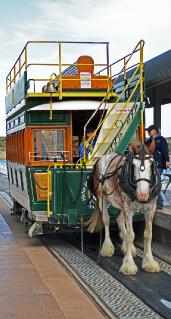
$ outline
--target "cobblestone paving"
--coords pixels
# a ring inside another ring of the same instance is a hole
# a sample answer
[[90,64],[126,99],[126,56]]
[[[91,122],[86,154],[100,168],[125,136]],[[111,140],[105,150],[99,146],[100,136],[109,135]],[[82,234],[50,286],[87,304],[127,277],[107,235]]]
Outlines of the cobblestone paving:
[[60,239],[57,245],[52,247],[60,254],[86,283],[113,312],[118,318],[123,319],[143,319],[141,318],[150,319],[157,319],[162,318],[145,304],[131,292],[115,279],[100,267],[96,264],[88,257],[83,254],[79,251],[71,246],[67,243]]

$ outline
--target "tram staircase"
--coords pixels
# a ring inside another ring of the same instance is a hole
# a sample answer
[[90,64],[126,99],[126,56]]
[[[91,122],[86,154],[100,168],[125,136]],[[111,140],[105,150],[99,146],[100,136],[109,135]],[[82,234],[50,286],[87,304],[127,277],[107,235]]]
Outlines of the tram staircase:
[[[104,98],[100,105],[91,118],[92,120],[98,109],[104,108],[105,115],[94,132],[91,138],[85,142],[85,146],[98,136],[92,153],[90,157],[87,162],[88,166],[94,165],[99,158],[105,154],[110,153],[114,151],[118,153],[124,153],[132,139],[135,137],[136,131],[140,124],[142,117],[142,113],[144,110],[145,103],[141,100],[141,89],[143,89],[142,78],[143,74],[140,69],[143,66],[139,63],[137,67],[133,69],[132,74],[127,82],[123,81],[123,77],[120,77],[122,69],[118,76],[114,81],[114,89],[118,97],[114,103],[106,103],[107,99]],[[86,123],[85,128],[87,128],[90,122],[90,120]],[[107,109],[105,112],[105,108]]]
[[94,165],[98,158],[99,158],[103,155],[114,151],[119,153],[123,153],[127,147],[134,135],[136,130],[139,125],[140,121],[140,110],[141,112],[140,102],[135,102],[123,103],[121,102],[116,105],[114,109],[111,106],[108,110],[110,113],[105,120],[102,126],[97,139],[93,152],[90,159],[88,163]]

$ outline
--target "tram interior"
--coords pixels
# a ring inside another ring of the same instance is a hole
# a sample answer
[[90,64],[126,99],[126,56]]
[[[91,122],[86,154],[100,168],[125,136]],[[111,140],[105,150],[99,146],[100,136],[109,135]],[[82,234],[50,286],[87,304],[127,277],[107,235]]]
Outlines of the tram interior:
[[[72,111],[72,122],[73,130],[72,134],[73,152],[73,161],[74,163],[78,161],[79,159],[79,144],[83,141],[84,127],[88,120],[94,112],[94,110],[82,110],[78,111]],[[99,122],[102,115],[102,111],[99,111],[95,116],[88,126],[88,129],[91,129],[93,132],[97,127]]]

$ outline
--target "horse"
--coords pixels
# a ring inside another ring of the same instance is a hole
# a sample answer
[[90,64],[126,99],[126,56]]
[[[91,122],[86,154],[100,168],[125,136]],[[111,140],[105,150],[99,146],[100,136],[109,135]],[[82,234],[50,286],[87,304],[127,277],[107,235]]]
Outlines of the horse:
[[138,270],[133,258],[136,254],[136,249],[134,245],[134,239],[135,235],[133,229],[133,212],[140,211],[144,213],[145,222],[144,239],[144,250],[142,264],[142,268],[148,272],[160,272],[160,267],[153,257],[151,248],[152,234],[152,222],[155,214],[157,198],[161,188],[160,176],[158,172],[156,164],[152,155],[156,144],[153,143],[148,147],[143,144],[132,143],[132,151],[121,155],[114,153],[108,154],[101,157],[94,166],[88,185],[96,199],[96,203],[94,211],[90,219],[87,223],[88,231],[92,233],[101,229],[104,224],[105,232],[104,241],[100,252],[101,256],[110,257],[114,255],[114,246],[111,240],[109,228],[110,224],[110,218],[108,212],[107,205],[110,204],[114,207],[118,208],[120,212],[116,218],[122,242],[121,249],[124,254],[122,264],[119,270],[122,274],[129,275],[135,275]]

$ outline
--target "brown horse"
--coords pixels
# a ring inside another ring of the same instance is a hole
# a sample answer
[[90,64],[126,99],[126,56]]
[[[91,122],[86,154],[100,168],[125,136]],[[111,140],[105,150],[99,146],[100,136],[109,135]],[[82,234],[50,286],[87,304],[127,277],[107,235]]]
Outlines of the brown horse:
[[102,157],[96,163],[91,177],[93,192],[96,198],[96,206],[91,218],[87,224],[89,232],[93,232],[98,230],[104,223],[105,231],[105,236],[101,251],[101,256],[109,257],[114,254],[114,246],[110,238],[109,225],[110,227],[110,219],[106,205],[110,204],[120,210],[117,221],[120,232],[120,236],[122,240],[122,249],[124,256],[120,271],[122,273],[128,275],[135,275],[138,270],[133,258],[136,254],[136,250],[134,244],[134,233],[132,224],[133,218],[133,212],[138,211],[143,211],[145,218],[144,243],[144,252],[142,264],[142,268],[146,271],[151,272],[159,272],[160,270],[158,263],[154,260],[151,249],[152,231],[152,223],[156,208],[157,197],[160,191],[161,186],[160,179],[153,157],[150,155],[154,150],[155,145],[153,144],[148,148],[143,145],[139,145],[135,144],[132,146],[133,152],[129,153],[126,155],[119,155],[115,153],[109,154]]

